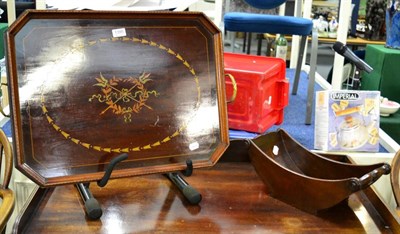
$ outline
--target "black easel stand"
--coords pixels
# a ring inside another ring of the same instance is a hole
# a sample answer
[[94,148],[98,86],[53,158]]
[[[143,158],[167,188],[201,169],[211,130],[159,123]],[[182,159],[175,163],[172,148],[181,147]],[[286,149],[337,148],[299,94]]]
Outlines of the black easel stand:
[[[195,205],[199,204],[202,199],[201,195],[196,189],[191,186],[183,179],[179,173],[175,172],[172,172],[165,174],[177,187],[188,201],[190,204]],[[186,176],[191,176],[193,169],[192,161],[189,158],[186,162],[187,168],[181,173]]]
[[[98,202],[93,196],[89,188],[90,183],[77,183],[76,186],[80,194],[85,205],[85,210],[87,214],[90,219],[99,219],[102,215],[102,210],[99,203]],[[128,158],[128,154],[124,153],[112,159],[108,165],[102,179],[97,182],[97,186],[103,187],[107,184],[111,174],[115,166],[120,162]]]
[[99,203],[98,202],[93,196],[89,188],[89,183],[77,183],[76,186],[84,202],[85,210],[87,214],[87,216],[91,219],[97,219],[101,217],[102,215],[102,210]]
[[[94,197],[91,192],[89,187],[90,183],[77,183],[76,186],[81,196],[85,206],[85,211],[89,218],[94,220],[99,219],[102,215],[102,210],[100,205]],[[186,182],[177,172],[172,172],[165,174],[178,188],[183,194],[188,201],[192,204],[197,204],[201,201],[202,197],[200,193]],[[128,154],[124,153],[112,159],[107,167],[103,176],[101,180],[97,181],[97,186],[103,187],[107,184],[113,170],[116,165],[122,161],[128,158]],[[192,162],[189,158],[186,162],[187,168],[181,173],[186,176],[190,176],[193,171],[193,167]]]

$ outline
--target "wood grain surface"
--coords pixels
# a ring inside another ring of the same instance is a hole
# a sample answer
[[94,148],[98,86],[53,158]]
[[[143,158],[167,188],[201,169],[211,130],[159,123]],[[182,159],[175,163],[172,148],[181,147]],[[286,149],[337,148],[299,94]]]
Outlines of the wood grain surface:
[[121,153],[128,153],[128,158],[118,165],[113,174],[114,178],[184,169],[186,159],[191,159],[195,167],[205,167],[214,165],[229,144],[222,58],[222,36],[218,28],[201,13],[145,12],[50,11],[28,11],[7,32],[9,84],[10,88],[15,149],[17,158],[17,168],[42,187],[100,179],[108,163]]
[[40,203],[36,210],[33,201],[14,227],[14,232],[19,233],[23,231],[27,233],[392,233],[395,227],[383,219],[365,195],[358,193],[351,196],[348,201],[314,215],[304,212],[268,196],[263,183],[258,177],[252,165],[247,162],[220,162],[213,168],[195,170],[194,175],[185,179],[200,192],[204,198],[199,205],[190,205],[164,175],[152,175],[112,180],[103,188],[92,185],[92,192],[102,206],[103,214],[100,220],[92,221],[87,219],[79,193],[73,185],[50,188],[35,201]]

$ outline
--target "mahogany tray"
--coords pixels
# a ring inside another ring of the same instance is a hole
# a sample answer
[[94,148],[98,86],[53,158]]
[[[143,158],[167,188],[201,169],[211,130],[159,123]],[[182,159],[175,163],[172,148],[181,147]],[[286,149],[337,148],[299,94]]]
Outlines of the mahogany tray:
[[180,170],[186,167],[186,160],[192,160],[194,168],[213,166],[229,144],[223,73],[221,32],[204,14],[191,12],[130,12],[76,11],[41,11],[31,10],[22,15],[9,29],[6,35],[8,70],[8,80],[10,88],[14,148],[17,168],[40,186],[48,186],[98,180],[103,176],[105,168],[110,160],[123,153],[128,153],[128,158],[117,165],[110,178],[116,178]]

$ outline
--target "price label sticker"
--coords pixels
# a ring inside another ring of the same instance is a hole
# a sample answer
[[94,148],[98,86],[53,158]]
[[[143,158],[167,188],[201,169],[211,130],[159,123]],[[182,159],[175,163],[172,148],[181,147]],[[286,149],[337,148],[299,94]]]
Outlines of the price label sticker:
[[113,29],[112,32],[113,37],[122,37],[126,36],[126,32],[125,28],[120,28],[116,29]]
[[194,142],[189,145],[189,149],[192,151],[198,149],[199,147],[199,143],[198,142]]

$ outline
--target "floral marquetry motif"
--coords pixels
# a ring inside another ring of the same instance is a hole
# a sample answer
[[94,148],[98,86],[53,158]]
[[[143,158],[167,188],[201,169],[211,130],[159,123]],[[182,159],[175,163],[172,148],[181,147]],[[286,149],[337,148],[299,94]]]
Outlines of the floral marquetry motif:
[[[152,90],[148,91],[145,86],[146,82],[152,80],[148,78],[151,74],[142,74],[137,78],[133,77],[125,78],[120,78],[114,77],[110,79],[106,79],[100,72],[100,76],[95,79],[99,82],[93,85],[101,87],[101,93],[95,94],[89,99],[89,103],[94,99],[101,103],[107,104],[107,107],[99,114],[103,114],[109,110],[118,115],[123,115],[125,122],[132,122],[132,113],[139,113],[143,107],[147,108],[151,110],[152,108],[145,104],[147,100],[151,95],[157,97],[157,90]],[[130,86],[127,88],[118,88],[121,83],[128,83]],[[130,106],[126,107],[119,104],[120,103],[128,104]]]

